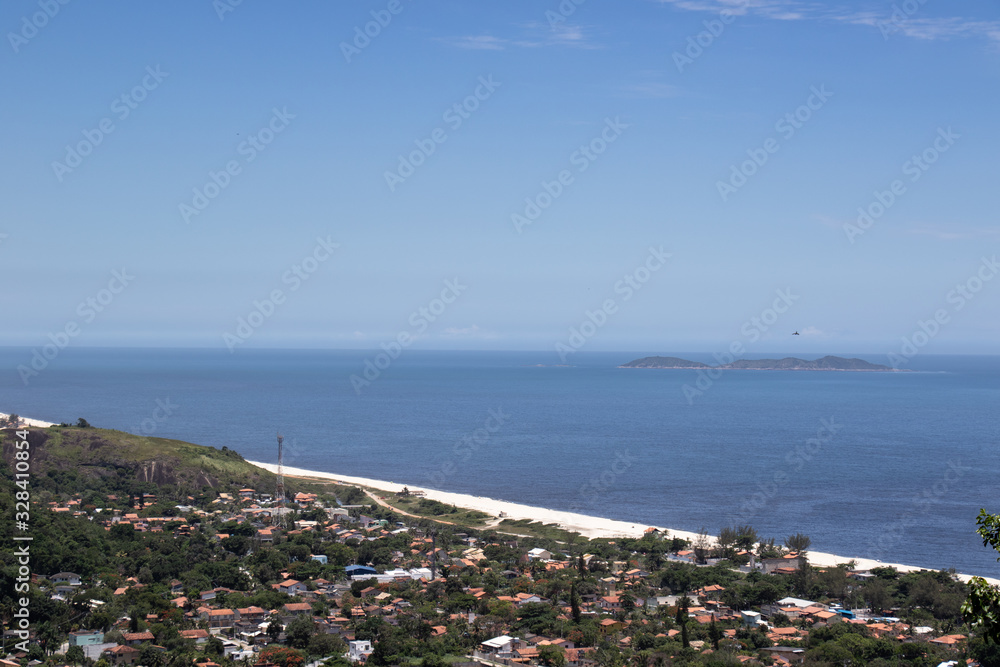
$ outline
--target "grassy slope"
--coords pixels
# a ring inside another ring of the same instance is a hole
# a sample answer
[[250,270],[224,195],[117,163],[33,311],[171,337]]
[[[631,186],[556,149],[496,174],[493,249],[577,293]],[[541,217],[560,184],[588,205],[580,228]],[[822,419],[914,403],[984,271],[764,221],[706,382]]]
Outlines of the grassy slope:
[[[132,478],[155,483],[197,489],[207,486],[227,490],[244,486],[270,492],[274,487],[274,475],[249,464],[237,453],[175,440],[140,436],[118,431],[93,428],[53,427],[46,429],[36,428],[28,429],[33,477],[45,475],[51,470],[63,470],[74,468],[83,474],[93,477],[123,474]],[[12,462],[16,435],[11,429],[2,432],[3,457],[9,466]]]

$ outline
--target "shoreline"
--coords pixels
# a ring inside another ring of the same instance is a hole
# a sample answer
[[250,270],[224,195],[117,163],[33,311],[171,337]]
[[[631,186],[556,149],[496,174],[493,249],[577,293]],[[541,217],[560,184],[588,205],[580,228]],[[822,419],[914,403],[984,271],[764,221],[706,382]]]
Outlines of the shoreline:
[[[591,539],[600,538],[641,537],[649,525],[543,508],[478,496],[442,491],[411,485],[400,484],[388,481],[323,472],[283,466],[283,474],[294,476],[341,482],[396,493],[407,487],[412,491],[422,492],[426,498],[468,509],[480,511],[497,518],[501,512],[505,514],[504,518],[517,520],[526,519],[547,524],[557,524],[562,528]],[[882,562],[871,559],[846,557],[809,550],[808,555],[809,564],[819,567],[832,567],[854,560],[857,564],[857,569],[863,571],[878,567],[891,567],[900,572],[928,570],[932,568]],[[658,526],[652,526],[662,531],[692,541],[698,538],[697,533]],[[250,464],[273,473],[277,472],[277,465],[247,460]],[[1000,578],[983,577],[992,585],[1000,587]],[[975,575],[955,574],[959,579],[967,583]]]
[[[29,418],[18,415],[22,423],[27,426],[46,428],[57,425],[58,424]],[[5,419],[10,415],[6,413],[0,413],[0,418]]]

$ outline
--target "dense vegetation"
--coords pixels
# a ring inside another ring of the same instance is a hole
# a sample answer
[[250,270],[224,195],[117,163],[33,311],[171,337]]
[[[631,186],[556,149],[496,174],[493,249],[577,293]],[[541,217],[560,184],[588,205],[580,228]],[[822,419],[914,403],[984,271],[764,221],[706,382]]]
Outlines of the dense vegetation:
[[[822,570],[807,565],[794,573],[777,575],[740,571],[751,549],[760,557],[809,549],[808,536],[789,535],[781,548],[748,526],[724,527],[717,544],[709,545],[651,533],[641,538],[588,540],[552,526],[505,520],[492,529],[457,508],[407,495],[388,499],[421,519],[407,518],[379,505],[356,487],[316,485],[318,506],[299,510],[290,518],[330,524],[322,505],[361,504],[352,514],[410,524],[408,532],[377,531],[378,539],[341,538],[323,529],[285,532],[272,545],[260,542],[257,526],[240,516],[241,505],[220,495],[247,485],[239,472],[248,466],[237,454],[168,441],[138,442],[142,437],[70,427],[31,431],[32,444],[45,453],[32,479],[32,571],[38,574],[77,573],[87,584],[83,592],[64,601],[53,600],[51,583],[31,587],[30,605],[37,641],[27,656],[56,664],[87,662],[77,650],[60,657],[51,654],[71,631],[83,628],[108,631],[107,641],[148,628],[156,643],[143,645],[138,660],[149,667],[187,667],[206,656],[225,667],[235,667],[217,637],[200,646],[179,634],[183,630],[206,626],[203,620],[171,602],[170,580],[179,580],[187,598],[220,587],[214,606],[273,610],[267,632],[273,642],[259,658],[290,667],[318,658],[343,666],[344,639],[321,629],[332,617],[350,618],[343,630],[351,637],[376,643],[369,662],[377,666],[416,663],[437,666],[462,658],[484,641],[501,634],[561,637],[594,651],[586,657],[600,667],[687,665],[771,664],[775,659],[763,651],[775,643],[763,629],[743,627],[738,620],[698,621],[686,596],[719,585],[718,601],[733,610],[760,609],[789,595],[898,617],[909,629],[903,639],[864,624],[839,623],[824,627],[774,614],[771,625],[801,629],[805,636],[782,639],[782,645],[800,649],[806,665],[936,665],[944,660],[976,658],[983,667],[1000,667],[1000,647],[977,635],[953,648],[911,640],[917,626],[931,627],[932,636],[971,633],[961,610],[970,590],[949,572],[899,573],[890,568],[873,569],[867,582],[853,578],[846,566]],[[426,566],[430,537],[445,553],[437,580],[376,585],[375,580],[347,582],[343,568],[355,562],[385,568]],[[311,614],[283,620],[279,609],[296,600],[272,586],[290,577],[311,584],[318,580],[346,582],[337,594],[313,600]],[[0,553],[0,616],[9,624],[15,604],[16,557],[7,549]],[[179,518],[158,531],[139,532],[130,524],[102,525],[100,507],[147,516]],[[390,617],[370,612],[372,588],[408,603]],[[143,481],[142,460],[171,460],[171,482]],[[13,516],[15,487],[7,463],[3,463],[0,514]],[[560,647],[544,646],[536,659],[546,666],[562,667],[568,658]],[[718,563],[701,566],[677,560],[677,551],[691,548]],[[191,534],[180,534],[179,503],[206,510],[206,516],[186,515]],[[601,612],[593,605],[614,586],[621,607]],[[76,495],[82,516],[49,510],[48,502],[64,503]],[[470,565],[458,560],[468,551],[470,535],[483,551]],[[552,552],[552,564],[525,558],[535,546]],[[677,603],[645,607],[643,599],[679,595]],[[11,545],[12,524],[0,521],[0,540]],[[536,594],[542,601],[515,605],[512,595]],[[119,445],[127,455],[92,454]],[[142,508],[143,494],[155,494],[156,503]],[[600,623],[609,618],[623,625],[610,631]],[[994,525],[984,521],[985,539]],[[3,441],[6,462],[10,433]],[[271,480],[257,472],[264,488]]]

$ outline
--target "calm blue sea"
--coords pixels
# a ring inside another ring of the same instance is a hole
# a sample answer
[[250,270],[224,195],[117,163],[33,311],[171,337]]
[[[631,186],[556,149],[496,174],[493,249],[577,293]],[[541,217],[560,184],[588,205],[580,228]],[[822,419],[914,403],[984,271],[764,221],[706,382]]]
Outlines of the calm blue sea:
[[[0,348],[0,410],[57,422],[84,417],[94,425],[232,448],[251,460],[276,461],[275,431],[285,435],[286,465],[382,479],[649,524],[714,532],[735,521],[752,524],[763,536],[811,535],[815,550],[1000,577],[1000,565],[974,532],[979,508],[1000,512],[1000,410],[1000,357],[917,355],[911,373],[727,371],[690,404],[681,389],[699,379],[695,371],[618,369],[641,353],[576,353],[569,368],[556,366],[553,352],[432,352],[407,350],[358,395],[348,379],[363,372],[366,352],[139,349],[66,349],[25,387],[14,368],[30,361],[31,350]],[[710,363],[708,354],[659,351]],[[885,363],[884,356],[858,354],[872,362]]]

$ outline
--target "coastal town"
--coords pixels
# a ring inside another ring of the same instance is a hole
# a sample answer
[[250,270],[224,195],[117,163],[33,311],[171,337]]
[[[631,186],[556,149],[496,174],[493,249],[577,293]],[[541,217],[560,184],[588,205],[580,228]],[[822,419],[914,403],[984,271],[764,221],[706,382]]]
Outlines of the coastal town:
[[[274,488],[208,488],[181,496],[162,486],[153,492],[71,491],[50,473],[34,517],[43,533],[33,546],[37,562],[30,581],[33,621],[26,645],[12,628],[5,631],[3,667],[140,665],[144,667],[290,667],[351,664],[588,667],[685,664],[768,665],[817,664],[990,664],[991,649],[961,619],[966,586],[950,572],[898,572],[891,568],[816,567],[809,563],[807,535],[790,535],[778,544],[745,526],[724,530],[717,539],[687,539],[650,527],[639,537],[589,539],[548,526],[506,522],[494,516],[492,528],[472,529],[455,522],[459,510],[405,489],[393,494],[333,483],[276,497]],[[128,480],[110,480],[120,488],[155,488]],[[11,577],[13,559],[5,557],[5,578]]]

